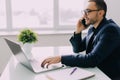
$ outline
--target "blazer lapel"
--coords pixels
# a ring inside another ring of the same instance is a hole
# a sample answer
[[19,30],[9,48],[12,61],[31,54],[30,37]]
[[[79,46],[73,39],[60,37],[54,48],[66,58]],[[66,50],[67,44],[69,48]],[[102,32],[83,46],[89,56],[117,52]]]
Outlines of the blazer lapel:
[[87,49],[89,41],[93,34],[93,32],[87,37],[86,42],[86,49]]

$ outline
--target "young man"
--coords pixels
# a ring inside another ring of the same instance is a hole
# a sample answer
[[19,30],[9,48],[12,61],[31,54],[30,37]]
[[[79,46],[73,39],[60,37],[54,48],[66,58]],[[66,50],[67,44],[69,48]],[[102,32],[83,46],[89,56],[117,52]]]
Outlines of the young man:
[[[88,67],[96,67],[96,66],[100,69],[107,75],[112,79],[116,79],[119,78],[120,74],[120,29],[118,25],[112,20],[108,20],[105,18],[107,10],[107,8],[106,3],[102,0],[89,0],[87,5],[84,11],[84,15],[82,19],[79,20],[77,24],[76,31],[75,31],[73,36],[71,37],[70,41],[73,47],[73,51],[76,53],[81,52],[85,50],[86,50],[86,55],[82,55],[80,54],[76,55],[58,56],[45,59],[41,65],[43,68],[47,63],[47,67],[51,64],[59,63],[60,62],[68,66]],[[81,37],[81,35],[82,31],[86,29],[86,28],[82,23],[83,18],[85,19],[85,24],[89,26],[90,26],[90,28],[87,35],[83,40]]]

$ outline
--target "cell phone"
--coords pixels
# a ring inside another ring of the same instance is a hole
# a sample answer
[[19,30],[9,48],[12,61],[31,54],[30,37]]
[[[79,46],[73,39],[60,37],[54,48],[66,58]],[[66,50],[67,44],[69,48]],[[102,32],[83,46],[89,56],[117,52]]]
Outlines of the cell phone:
[[82,21],[82,23],[87,29],[88,26],[88,24],[87,26],[84,18]]

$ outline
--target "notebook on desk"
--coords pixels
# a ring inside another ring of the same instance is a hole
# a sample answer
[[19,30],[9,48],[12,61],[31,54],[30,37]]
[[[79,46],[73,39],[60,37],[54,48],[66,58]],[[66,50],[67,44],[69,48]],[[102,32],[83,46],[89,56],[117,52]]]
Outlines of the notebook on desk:
[[[5,40],[11,50],[13,54],[19,62],[27,68],[36,73],[39,73],[53,70],[59,69],[63,67],[63,65],[61,64],[54,64],[47,68],[42,68],[41,66],[41,62],[44,60],[39,61],[41,60],[37,60],[33,58],[34,59],[28,59],[21,47],[20,45],[10,40],[5,38]],[[43,60],[42,56],[41,57]]]
[[96,75],[94,73],[78,67],[70,67],[72,68],[67,68],[59,70],[57,70],[53,72],[51,72],[47,74],[45,74],[48,79],[55,80],[85,80],[90,78]]

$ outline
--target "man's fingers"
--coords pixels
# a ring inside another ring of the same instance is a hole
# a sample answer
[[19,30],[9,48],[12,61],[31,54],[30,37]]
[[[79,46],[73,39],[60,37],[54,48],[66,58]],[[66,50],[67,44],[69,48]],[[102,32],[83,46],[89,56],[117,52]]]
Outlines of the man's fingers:
[[53,64],[49,62],[46,66],[47,69],[49,66],[49,65]]
[[44,67],[48,68],[49,65],[60,62],[61,58],[62,57],[51,57],[53,58],[48,58],[44,60],[41,64],[41,67],[45,68]]
[[41,63],[41,67],[43,67],[44,69],[45,64],[49,63],[47,59],[46,59]]

